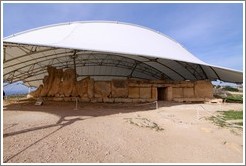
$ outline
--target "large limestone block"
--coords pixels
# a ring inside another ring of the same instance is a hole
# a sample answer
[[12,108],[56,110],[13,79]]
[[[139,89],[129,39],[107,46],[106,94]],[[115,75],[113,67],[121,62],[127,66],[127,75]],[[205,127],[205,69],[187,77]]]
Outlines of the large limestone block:
[[148,88],[152,87],[152,84],[144,83],[140,84],[139,83],[139,87],[150,87]]
[[139,99],[138,98],[138,102],[143,103],[145,103],[148,102],[146,101],[150,99]]
[[131,98],[139,98],[140,96],[140,91],[139,87],[129,87],[128,91],[129,89],[129,92],[128,97]]
[[28,98],[35,98],[39,97],[41,92],[43,88],[43,85],[40,85],[36,90],[31,92],[28,94]]
[[63,74],[63,78],[62,89],[61,89],[64,95],[64,96],[68,97],[71,96],[73,89],[76,84],[75,83],[75,77],[76,77],[74,69],[66,69]]
[[103,102],[107,103],[111,103],[115,102],[115,99],[113,98],[103,98]]
[[60,97],[52,97],[52,100],[55,101],[64,101],[64,98]]
[[92,103],[99,103],[103,102],[103,99],[101,98],[94,98],[90,100]]
[[194,83],[191,81],[179,81],[177,84],[176,82],[174,83],[176,87],[184,88],[185,87],[190,88],[194,87]]
[[60,85],[61,87],[61,80],[63,76],[63,71],[62,69],[58,69],[54,68],[53,75],[54,79],[53,77],[53,81],[50,89],[47,95],[48,96],[52,97],[56,95],[57,93],[58,95],[61,88]]
[[115,102],[118,103],[132,103],[133,101],[133,99],[125,98],[115,98]]
[[132,99],[132,102],[135,103],[139,103],[140,101],[139,100],[141,99]]
[[148,87],[144,88],[140,88],[140,98],[143,99],[150,99],[152,95],[151,90],[151,88],[146,88]]
[[43,86],[42,90],[40,94],[40,96],[47,96],[49,92],[52,87],[53,81],[55,77],[56,68],[51,66],[47,66],[48,76],[45,76],[43,80]]
[[77,91],[76,84],[77,86],[76,82],[73,87],[72,91],[73,92],[69,95],[73,97],[78,97],[79,96]]
[[164,99],[168,101],[171,101],[173,98],[173,91],[172,93],[173,89],[172,87],[166,87],[165,90],[164,95]]
[[94,98],[94,80],[93,79],[89,79],[88,82],[88,98],[90,99]]
[[188,97],[190,98],[174,98],[173,101],[182,102],[190,103],[195,102],[202,102],[206,101],[206,98],[197,98],[199,97],[192,98]]
[[79,97],[80,96],[82,98],[86,97],[87,99],[88,95],[88,86],[89,78],[84,78],[86,79],[83,79],[79,81],[77,81],[76,85],[76,89]]
[[148,102],[153,102],[157,100],[152,98],[150,99],[145,99],[147,103]]
[[191,97],[194,97],[194,88],[183,88],[184,97],[189,97],[187,98]]
[[84,103],[89,102],[90,102],[90,99],[88,98],[79,98],[80,103],[81,102],[86,102]]
[[183,97],[183,88],[175,88],[175,86],[172,90],[173,94],[172,92],[173,96],[172,94],[173,98],[175,98]]
[[111,82],[105,81],[97,81],[95,82],[94,83],[94,94],[95,98],[105,98],[110,97],[111,91]]
[[67,102],[68,102],[72,101],[72,97],[64,97],[63,100]]
[[158,96],[157,88],[156,87],[152,87],[152,93],[151,97],[153,100],[157,100]]
[[112,80],[112,97],[115,98],[127,98],[128,96],[128,81],[126,80]]
[[143,103],[156,101],[153,99],[132,99],[132,102],[135,103]]
[[139,87],[139,83],[135,82],[128,82],[128,86],[131,87]]
[[196,97],[207,98],[213,98],[213,86],[211,82],[210,81],[206,81],[202,80],[203,81],[196,81],[195,86],[195,95]]

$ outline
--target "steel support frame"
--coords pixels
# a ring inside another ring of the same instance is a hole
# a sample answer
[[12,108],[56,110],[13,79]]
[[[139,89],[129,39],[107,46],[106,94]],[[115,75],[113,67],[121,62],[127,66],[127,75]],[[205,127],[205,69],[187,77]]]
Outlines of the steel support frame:
[[203,79],[208,79],[207,75],[206,74],[202,68],[201,65],[197,64],[193,64],[185,62],[178,61],[174,61],[176,62],[182,66],[196,79],[205,80]]
[[[141,64],[141,66],[137,68],[138,67],[131,67],[134,66],[132,65],[137,63],[140,64],[140,62],[136,62],[136,60],[128,59],[127,58],[128,61],[127,62],[125,57],[121,57],[120,59],[113,59],[112,57],[117,58],[119,58],[117,56],[110,55],[107,55],[107,61],[112,61],[112,63],[110,63],[106,62],[106,60],[102,58],[102,59],[97,58],[95,59],[83,59],[83,57],[77,61],[80,62],[76,65],[81,66],[107,66],[118,67],[128,69],[132,71],[130,72],[136,71],[149,75],[156,78],[156,79],[160,79],[162,75],[162,73],[158,71],[153,68],[153,69],[145,64]],[[24,74],[19,74],[14,76],[16,77],[13,79],[26,79],[32,76],[34,75],[29,73],[35,73],[36,76],[41,71],[42,74],[46,72],[45,70],[46,66],[41,67],[37,68],[33,67],[38,64],[36,63],[37,64],[33,64],[23,67],[24,68],[29,67],[29,71]],[[61,61],[56,62],[58,63],[53,63],[49,64],[57,67],[62,68],[65,66],[63,65],[60,66],[61,62]],[[72,60],[74,59],[70,59],[70,60],[65,63],[67,63],[66,66],[72,66],[74,61]],[[44,61],[48,61],[53,60],[55,59],[53,58],[51,59],[44,60]],[[102,60],[104,60],[104,63],[102,63]],[[80,57],[78,54],[78,58],[80,58]],[[14,70],[16,71],[20,70],[19,68],[18,70]],[[111,56],[111,58],[111,59],[108,58]],[[54,58],[56,59],[60,59],[58,58]],[[65,54],[64,57],[66,56]],[[129,62],[132,61],[131,63]]]

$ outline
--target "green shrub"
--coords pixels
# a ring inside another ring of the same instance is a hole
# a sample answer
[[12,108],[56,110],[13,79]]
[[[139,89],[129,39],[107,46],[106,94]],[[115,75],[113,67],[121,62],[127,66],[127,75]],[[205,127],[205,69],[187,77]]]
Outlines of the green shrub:
[[218,111],[222,113],[222,115],[223,119],[228,120],[232,120],[243,119],[243,111],[238,111],[231,110],[227,111]]
[[226,97],[226,102],[231,103],[243,103],[243,95],[233,95]]
[[240,91],[236,88],[234,88],[230,86],[225,86],[223,89],[227,91],[237,92]]
[[[218,111],[219,114],[216,116],[212,116],[206,119],[213,121],[212,122],[215,124],[221,127],[225,127],[229,125],[226,122],[226,121],[231,120],[243,120],[243,111],[238,111],[230,110],[228,111]],[[240,126],[243,126],[243,122],[235,122],[237,123],[233,123]]]

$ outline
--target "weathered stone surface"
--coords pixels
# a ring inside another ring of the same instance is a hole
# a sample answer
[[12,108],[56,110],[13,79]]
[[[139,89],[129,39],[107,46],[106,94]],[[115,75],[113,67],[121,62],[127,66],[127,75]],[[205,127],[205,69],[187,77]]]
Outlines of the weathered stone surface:
[[61,97],[53,97],[53,99],[52,97],[53,101],[63,101],[65,99]]
[[79,97],[78,94],[76,86],[76,82],[75,85],[73,87],[72,92],[70,96],[75,97]]
[[166,87],[164,94],[164,99],[167,101],[171,101],[173,98],[173,88],[171,87]]
[[31,92],[29,93],[31,94],[28,94],[27,98],[35,98],[39,97],[41,92],[43,88],[43,85],[40,85],[35,91]]
[[128,96],[128,81],[126,80],[112,80],[112,97],[115,98],[127,98]]
[[198,97],[192,98],[185,98],[181,97],[183,98],[173,98],[173,101],[180,102],[185,102],[189,103],[196,102],[204,102],[205,100],[205,98],[196,98]]
[[71,101],[76,102],[76,99],[78,103],[80,98],[78,97],[70,97],[71,99]]
[[104,81],[98,81],[94,83],[94,92],[95,98],[105,98],[110,97],[111,93],[111,82],[107,81],[108,82]]
[[140,103],[140,100],[139,102],[140,99],[132,99],[132,102],[135,103]]
[[144,102],[153,102],[157,100],[155,99],[151,99],[153,98],[149,99],[145,99],[146,101]]
[[88,98],[90,99],[94,97],[94,80],[93,79],[89,79],[88,82]]
[[140,88],[140,98],[143,99],[150,99],[151,97],[151,88]]
[[124,98],[115,98],[115,102],[118,103],[131,103],[133,100],[134,99]]
[[135,82],[128,82],[128,86],[131,87],[139,87],[139,83]]
[[194,88],[183,88],[184,97],[186,98],[189,97],[195,97],[194,94]]
[[103,102],[107,103],[111,103],[115,102],[115,99],[113,98],[103,98]]
[[194,87],[194,83],[191,81],[179,81],[178,83],[173,85],[173,86],[183,88],[185,87],[190,88]]
[[42,97],[43,101],[53,101],[53,97]]
[[45,77],[44,75],[43,84],[47,82],[48,80],[48,75],[46,75]]
[[211,82],[209,81],[197,81],[195,84],[195,96],[199,98],[213,98],[213,87]]
[[72,97],[64,97],[64,101],[68,102],[72,101]]
[[43,80],[43,86],[42,90],[40,94],[40,96],[47,96],[52,87],[53,81],[55,76],[56,68],[51,66],[49,66],[47,67],[48,75],[49,76],[45,76]]
[[94,103],[98,103],[99,101],[99,103],[104,101],[101,99],[103,98],[95,98],[91,99],[91,102]]
[[57,93],[58,95],[61,87],[61,80],[63,76],[63,71],[62,69],[58,69],[54,68],[52,72],[53,72],[52,74],[54,78],[52,79],[53,81],[51,84],[51,86],[47,95],[48,96],[53,97],[54,95],[55,97]]
[[176,98],[183,97],[183,89],[181,88],[174,88],[172,89],[173,93],[173,98]]
[[157,100],[158,98],[157,88],[156,87],[152,87],[152,93],[151,97],[153,100]]
[[139,98],[140,96],[140,88],[138,87],[129,87],[128,97],[131,98]]
[[79,97],[80,96],[82,98],[86,97],[87,99],[88,97],[88,83],[90,79],[91,78],[86,77],[88,78],[83,79],[79,81],[77,81],[76,85],[76,89]]
[[84,103],[89,102],[90,102],[90,99],[88,98],[79,98],[80,103],[81,102],[86,102]]
[[143,103],[148,102],[146,101],[150,99],[137,99],[135,102],[137,101],[139,103]]
[[152,87],[152,84],[144,83],[143,84],[139,84],[138,87],[147,87],[145,88],[149,87],[148,88]]
[[66,69],[63,74],[62,93],[63,91],[64,96],[69,97],[67,96],[71,96],[73,89],[76,84],[75,83],[75,79],[76,75],[75,74],[74,69]]

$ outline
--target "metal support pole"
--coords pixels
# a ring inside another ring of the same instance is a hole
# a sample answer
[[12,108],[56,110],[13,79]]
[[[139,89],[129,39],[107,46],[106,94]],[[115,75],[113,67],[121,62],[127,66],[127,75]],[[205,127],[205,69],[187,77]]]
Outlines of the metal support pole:
[[131,72],[129,76],[131,79],[133,72],[134,72],[136,68],[139,63],[137,62],[136,61],[134,66],[135,67],[133,67]]
[[3,60],[4,63],[6,60],[6,48],[4,47]]
[[155,101],[156,105],[156,109],[158,109],[158,101]]
[[73,62],[75,75],[75,83],[77,81],[77,77],[76,66],[76,60],[77,56],[76,55],[77,51],[75,50],[74,49],[74,53],[72,57],[73,58]]
[[73,110],[78,110],[78,101],[76,96],[75,100],[76,104],[75,102],[75,109]]

